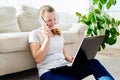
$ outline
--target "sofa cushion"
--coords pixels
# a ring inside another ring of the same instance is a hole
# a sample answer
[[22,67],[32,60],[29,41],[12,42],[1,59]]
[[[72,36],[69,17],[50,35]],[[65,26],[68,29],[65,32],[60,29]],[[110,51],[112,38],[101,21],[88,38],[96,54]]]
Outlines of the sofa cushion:
[[20,11],[22,11],[21,15],[18,16],[18,22],[20,26],[20,30],[23,32],[31,31],[31,30],[39,28],[41,26],[39,22],[38,9],[36,8],[34,8],[26,6],[22,6],[22,10]]
[[29,50],[28,42],[28,38],[29,32],[15,32],[13,33],[6,33],[0,34],[0,52],[7,52],[18,51],[22,51]]
[[11,32],[19,32],[20,31],[19,26],[17,22],[16,13],[16,9],[13,7],[9,7],[11,6],[7,7],[0,7],[0,33]]

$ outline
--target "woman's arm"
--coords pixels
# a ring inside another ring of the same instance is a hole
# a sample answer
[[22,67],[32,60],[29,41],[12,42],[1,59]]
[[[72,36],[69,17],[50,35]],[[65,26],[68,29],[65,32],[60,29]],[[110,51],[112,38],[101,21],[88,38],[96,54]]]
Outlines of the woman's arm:
[[49,40],[46,39],[41,47],[40,44],[37,42],[30,43],[30,49],[34,58],[37,63],[41,63],[45,56],[47,52],[49,43]]
[[34,58],[37,63],[41,63],[44,58],[45,57],[48,50],[48,48],[50,40],[50,29],[49,28],[45,26],[43,29],[43,34],[44,32],[45,39],[41,47],[39,43],[40,42],[34,42],[30,43],[30,47],[32,54]]
[[74,58],[75,57],[72,57],[69,55],[68,54],[63,47],[63,53],[64,55],[66,60],[70,62],[72,62]]

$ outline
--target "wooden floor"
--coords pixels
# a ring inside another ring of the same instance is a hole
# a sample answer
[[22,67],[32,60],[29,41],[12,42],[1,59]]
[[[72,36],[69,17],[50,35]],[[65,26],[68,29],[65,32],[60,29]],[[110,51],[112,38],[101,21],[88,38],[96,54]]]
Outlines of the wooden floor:
[[38,73],[37,74],[37,69],[32,69],[30,70],[24,71],[17,73],[7,75],[3,76],[0,77],[0,80],[39,80]]
[[[99,59],[99,60],[106,68],[107,69],[108,69],[111,74],[112,74],[115,79],[116,80],[120,80],[120,68],[119,70],[120,66],[120,53],[113,53],[115,54],[107,53],[109,54],[105,53],[103,54],[99,54],[95,57],[98,59]],[[0,80],[39,80],[37,69],[32,69],[30,70],[29,70],[21,72],[8,75],[2,76],[1,75]],[[82,80],[95,80],[93,76],[90,76],[89,78],[89,76],[86,78]]]

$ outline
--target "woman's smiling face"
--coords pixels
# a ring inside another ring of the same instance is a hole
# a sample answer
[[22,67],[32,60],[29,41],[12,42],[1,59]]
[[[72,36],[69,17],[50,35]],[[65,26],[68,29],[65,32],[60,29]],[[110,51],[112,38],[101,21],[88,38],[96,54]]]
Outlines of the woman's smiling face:
[[47,26],[51,29],[53,29],[56,23],[56,20],[55,11],[51,12],[45,12],[43,16],[43,18],[45,21]]

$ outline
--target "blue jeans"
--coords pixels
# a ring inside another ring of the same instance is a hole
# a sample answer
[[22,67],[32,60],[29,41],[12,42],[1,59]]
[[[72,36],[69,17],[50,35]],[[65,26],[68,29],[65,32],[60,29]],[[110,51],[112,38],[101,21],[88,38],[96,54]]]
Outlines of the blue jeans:
[[40,78],[40,80],[80,80],[92,74],[93,74],[96,80],[114,80],[114,79],[110,74],[103,66],[98,60],[94,59],[90,60],[89,60],[79,65],[81,66],[77,67],[72,67],[66,66],[60,67],[53,69],[52,69],[49,71],[43,74]]

